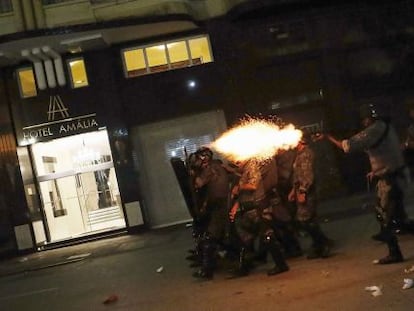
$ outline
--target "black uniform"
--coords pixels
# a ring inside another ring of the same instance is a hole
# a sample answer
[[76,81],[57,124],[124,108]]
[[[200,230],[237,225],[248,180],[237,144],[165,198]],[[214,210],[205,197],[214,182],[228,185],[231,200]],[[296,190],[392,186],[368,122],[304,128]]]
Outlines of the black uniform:
[[204,197],[203,210],[205,222],[205,226],[201,242],[201,269],[194,273],[194,277],[205,278],[212,278],[214,270],[216,265],[215,260],[217,247],[218,243],[221,243],[224,237],[228,215],[227,211],[229,186],[229,177],[227,172],[224,168],[219,160],[214,160],[208,159],[204,164],[199,172],[195,177],[195,187],[198,189],[203,189],[205,195]]

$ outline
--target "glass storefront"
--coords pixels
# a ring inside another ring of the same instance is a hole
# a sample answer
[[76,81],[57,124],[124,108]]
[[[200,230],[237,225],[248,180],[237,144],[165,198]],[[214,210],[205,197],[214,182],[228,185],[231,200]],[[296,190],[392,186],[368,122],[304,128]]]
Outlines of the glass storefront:
[[37,245],[42,239],[46,239],[45,243],[62,241],[101,232],[125,228],[126,224],[123,212],[116,174],[114,169],[108,137],[106,129],[94,132],[88,133],[52,140],[53,141],[34,144],[30,147],[42,205],[45,223],[43,227],[47,232],[40,232],[36,229],[43,226],[34,226]]

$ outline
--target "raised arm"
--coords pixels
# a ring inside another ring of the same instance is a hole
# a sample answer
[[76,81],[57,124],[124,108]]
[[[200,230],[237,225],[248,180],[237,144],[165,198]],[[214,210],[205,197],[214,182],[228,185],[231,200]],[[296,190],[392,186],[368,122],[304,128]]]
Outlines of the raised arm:
[[339,140],[335,138],[329,134],[325,134],[324,136],[332,143],[337,147],[342,150],[344,151],[343,145],[342,141]]

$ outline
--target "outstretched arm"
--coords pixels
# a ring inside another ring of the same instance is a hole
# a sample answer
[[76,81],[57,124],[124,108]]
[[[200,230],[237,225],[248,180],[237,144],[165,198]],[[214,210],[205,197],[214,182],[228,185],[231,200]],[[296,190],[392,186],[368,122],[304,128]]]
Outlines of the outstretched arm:
[[325,137],[332,143],[337,147],[342,150],[344,151],[344,149],[342,141],[339,140],[335,138],[329,134],[325,134]]

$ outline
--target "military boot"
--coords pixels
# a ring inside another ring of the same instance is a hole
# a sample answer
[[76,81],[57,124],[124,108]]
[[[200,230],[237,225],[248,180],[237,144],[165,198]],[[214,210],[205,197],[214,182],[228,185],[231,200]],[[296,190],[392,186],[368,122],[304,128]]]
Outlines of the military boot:
[[375,264],[386,264],[399,263],[404,261],[404,259],[399,246],[398,243],[397,239],[394,235],[388,243],[389,253],[388,255],[378,260],[374,261]]
[[247,259],[247,250],[244,246],[240,249],[239,256],[239,260],[238,264],[236,268],[231,270],[230,273],[230,277],[228,278],[236,278],[246,276],[248,275],[251,269],[251,264]]
[[275,237],[273,233],[271,233],[265,237],[265,244],[275,264],[275,265],[272,269],[268,270],[267,275],[271,276],[285,272],[289,270],[289,268],[286,262],[280,247],[279,243],[277,242]]
[[307,255],[307,259],[326,258],[330,256],[331,248],[331,242],[325,235],[322,231],[318,223],[311,222],[304,224],[304,228],[311,238],[313,242],[312,247],[312,251]]
[[212,240],[207,238],[203,243],[202,250],[202,255],[201,268],[197,271],[193,273],[193,277],[206,280],[213,278],[213,272],[215,267],[215,263],[216,243]]

